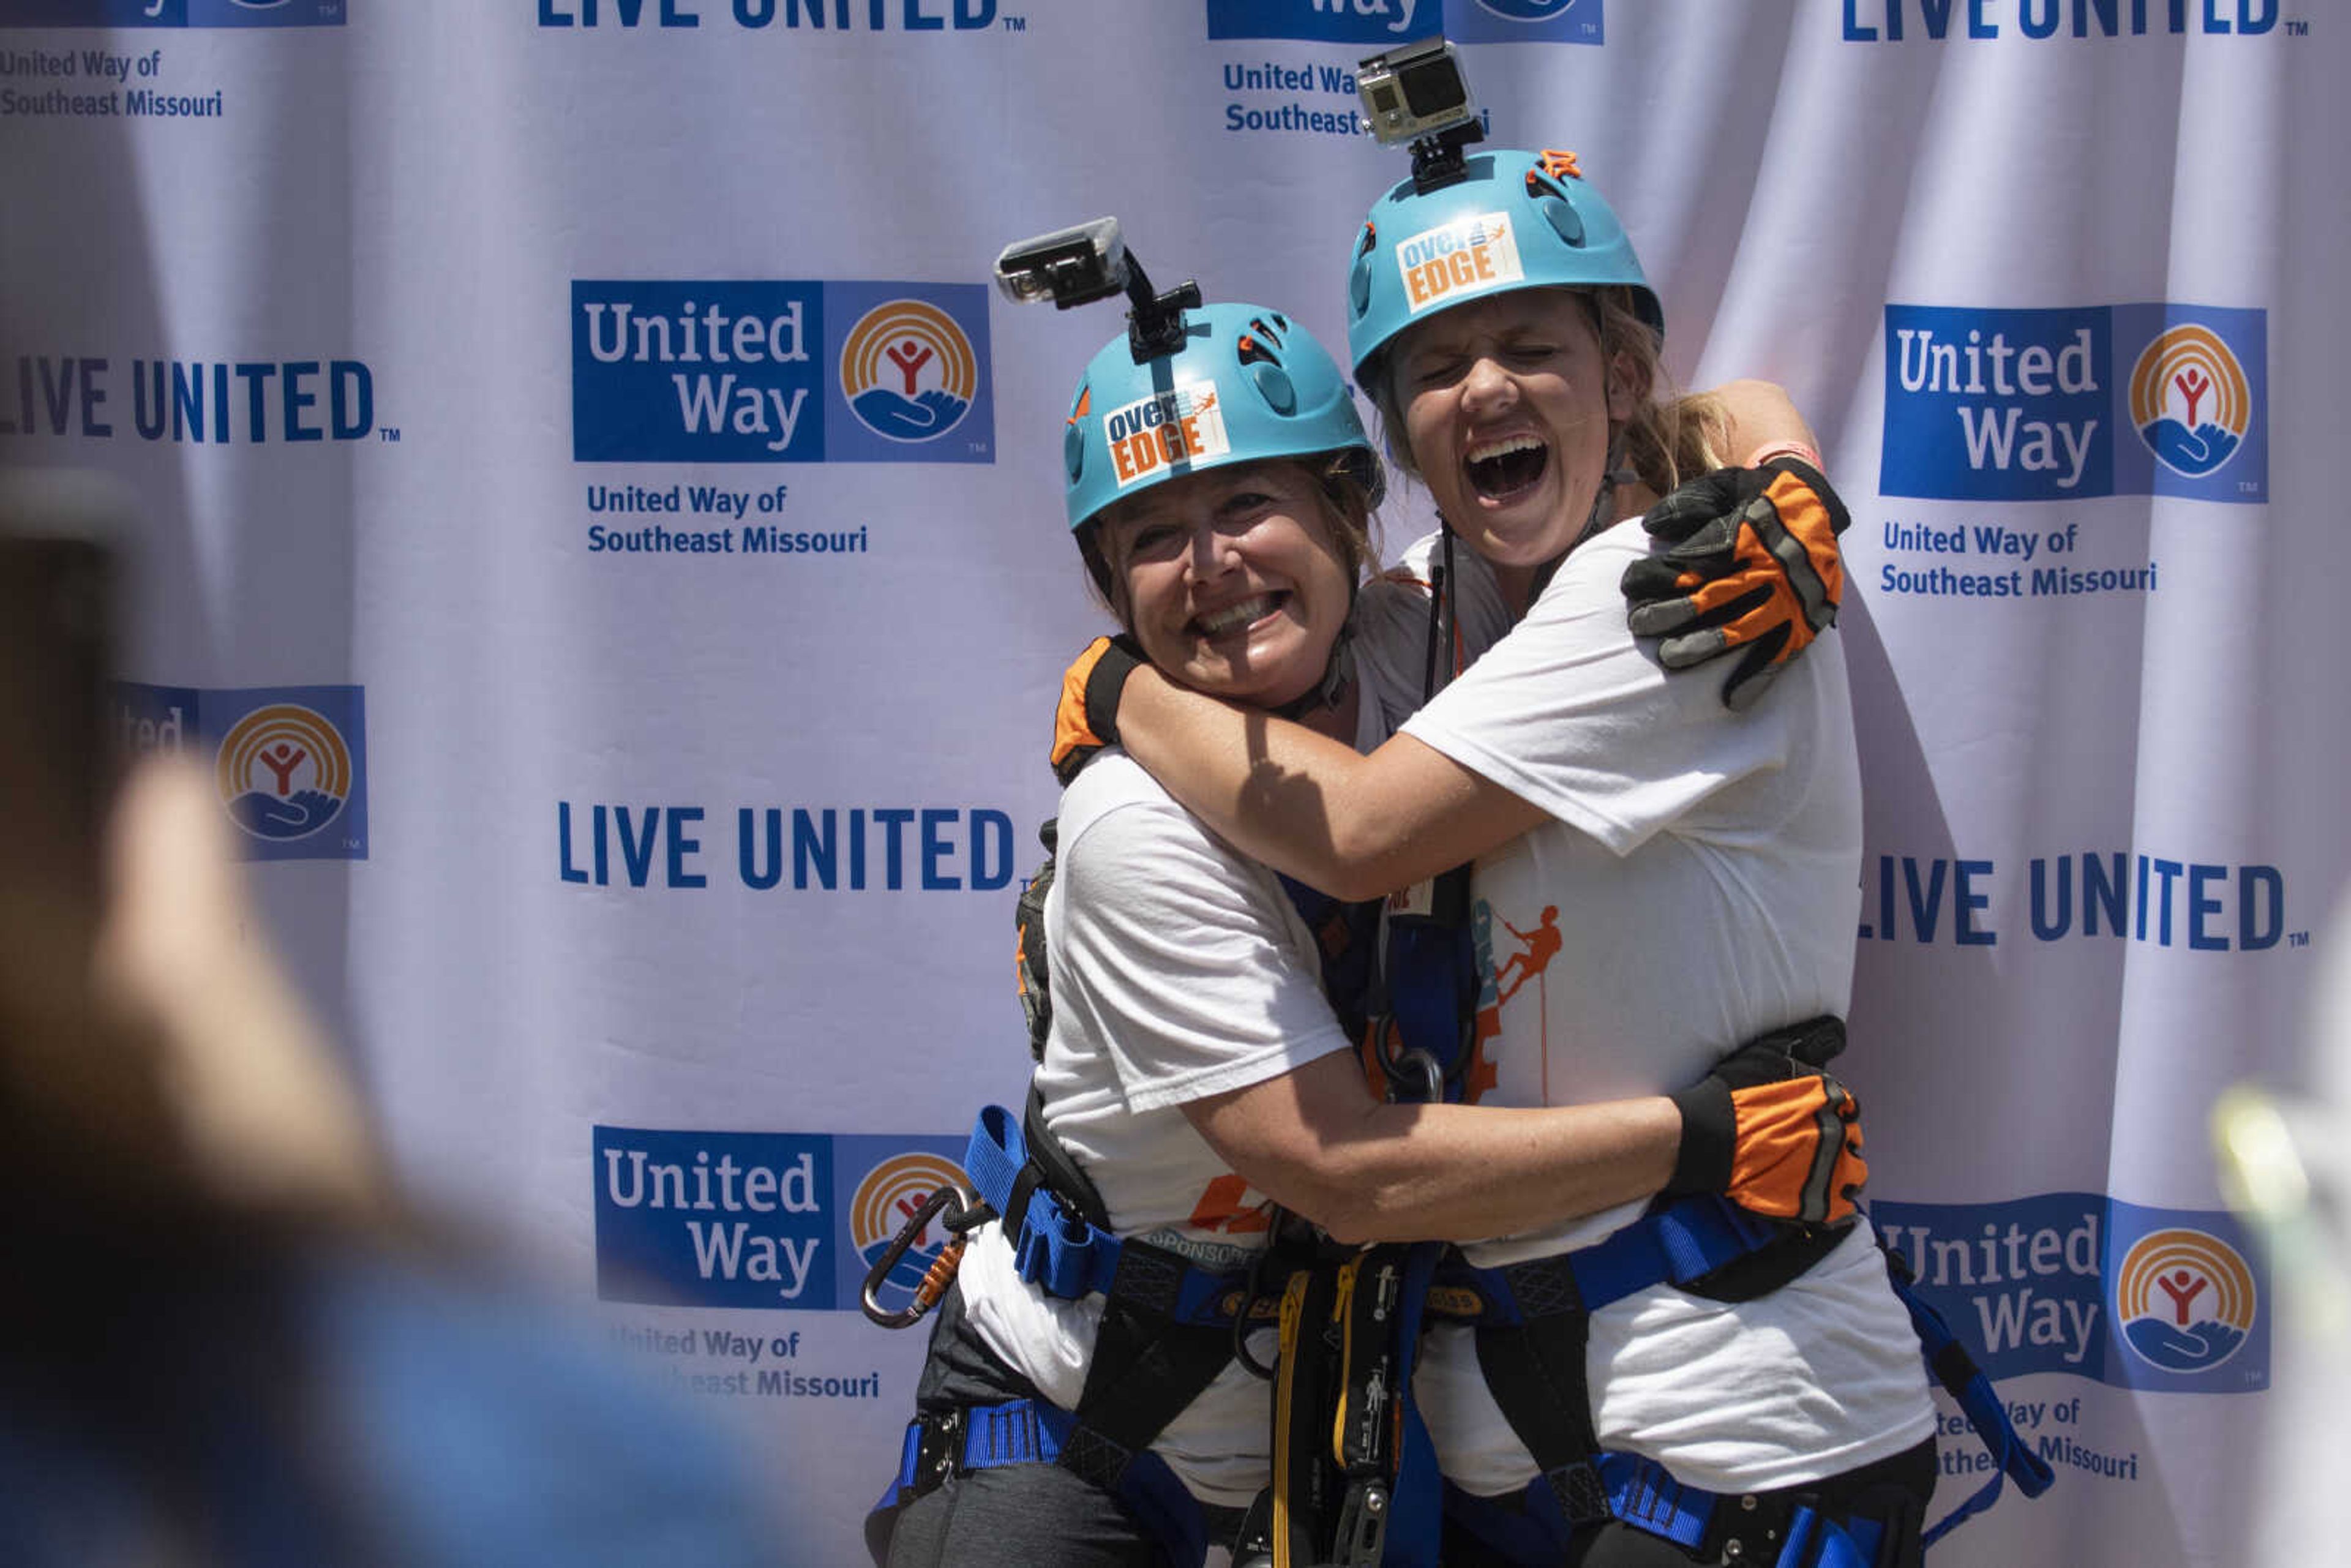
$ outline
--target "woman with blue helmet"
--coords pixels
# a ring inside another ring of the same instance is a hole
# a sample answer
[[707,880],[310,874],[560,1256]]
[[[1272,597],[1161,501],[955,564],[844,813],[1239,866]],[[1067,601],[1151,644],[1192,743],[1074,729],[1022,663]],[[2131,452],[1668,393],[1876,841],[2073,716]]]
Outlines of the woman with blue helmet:
[[[1488,1103],[1558,1105],[1681,1084],[1764,1029],[1844,1009],[1850,997],[1861,837],[1858,767],[1842,653],[1831,638],[1800,662],[1774,664],[1834,616],[1838,508],[1808,463],[1771,451],[1657,500],[1718,459],[1655,402],[1663,315],[1618,221],[1567,153],[1474,150],[1452,169],[1399,183],[1374,204],[1351,254],[1346,303],[1357,379],[1380,408],[1394,455],[1430,492],[1444,527],[1406,558],[1423,581],[1445,566],[1442,622],[1458,676],[1370,754],[1137,671],[1121,685],[1101,649],[1090,650],[1083,716],[1066,713],[1063,728],[1118,742],[1221,838],[1285,873],[1344,898],[1381,895],[1472,862],[1470,906],[1498,1089]],[[1436,1325],[1414,1385],[1447,1480],[1447,1563],[1780,1562],[1793,1521],[1834,1528],[1866,1563],[1911,1562],[1934,1476],[1933,1421],[1911,1330],[1864,1221],[1787,1260],[1709,1295],[1656,1283],[1579,1317],[1573,1330]],[[1795,584],[1785,632],[1753,642],[1722,695],[1665,672],[1688,651],[1750,637],[1745,601],[1701,586],[1679,603],[1627,615],[1625,591],[1675,599],[1697,555],[1776,555]],[[1386,581],[1366,590],[1355,648],[1378,689],[1416,695],[1429,639],[1428,597]],[[1541,1268],[1613,1236],[1640,1213],[1630,1206],[1464,1249],[1480,1270]],[[1668,1541],[1593,1479],[1633,1468],[1656,1483],[1738,1500]],[[1665,657],[1634,633],[1675,630]],[[1251,1115],[1248,1091],[1218,1114]],[[1647,532],[1610,526],[1647,511]]]
[[[1378,1102],[1324,993],[1323,941],[1272,873],[1231,851],[1119,752],[1105,749],[1070,780],[1061,804],[1056,873],[1043,909],[1052,1010],[1027,1119],[1030,1159],[1051,1198],[1172,1270],[1240,1281],[1269,1245],[1274,1200],[1349,1240],[1463,1238],[1542,1228],[1654,1194],[1691,1164],[1719,1191],[1739,1164],[1747,1196],[1801,1182],[1823,1147],[1817,1111],[1835,1085],[1808,1070],[1791,1084],[1707,1088],[1740,1113],[1699,1127],[1668,1097],[1499,1112]],[[1169,341],[1122,334],[1090,362],[1071,402],[1062,443],[1069,517],[1095,584],[1155,670],[1258,714],[1285,711],[1343,746],[1377,738],[1388,706],[1340,653],[1371,551],[1366,531],[1381,474],[1338,368],[1312,338],[1275,310],[1222,303],[1183,312]],[[1058,1291],[1027,1229],[1042,1198],[1023,1192],[972,1235],[937,1320],[900,1472],[868,1529],[877,1563],[1191,1563],[1209,1539],[1227,1541],[1270,1479],[1269,1387],[1234,1357],[1231,1322],[1171,1324],[1134,1302],[1123,1270],[1107,1290]],[[1291,1127],[1223,1114],[1232,1097],[1267,1092],[1318,1129],[1313,1156],[1262,1157]],[[1839,1121],[1825,1141],[1841,1187],[1860,1179]],[[1254,1359],[1270,1355],[1271,1330],[1244,1335]],[[1186,1370],[1131,1377],[1139,1364]],[[1685,1144],[1719,1138],[1698,1161]]]

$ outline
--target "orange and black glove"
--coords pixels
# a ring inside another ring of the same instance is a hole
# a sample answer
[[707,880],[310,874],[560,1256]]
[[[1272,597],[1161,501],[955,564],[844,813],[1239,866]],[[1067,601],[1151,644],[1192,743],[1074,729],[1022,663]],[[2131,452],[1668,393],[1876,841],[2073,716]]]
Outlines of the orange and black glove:
[[1844,1044],[1843,1025],[1834,1018],[1823,1018],[1759,1038],[1732,1053],[1698,1083],[1671,1096],[1683,1118],[1682,1140],[1674,1174],[1664,1190],[1669,1197],[1719,1193],[1750,1212],[1811,1226],[1840,1226],[1852,1218],[1867,1174],[1857,1102],[1823,1066]]
[[1621,581],[1635,636],[1662,638],[1659,659],[1669,669],[1685,669],[1725,654],[1740,654],[1722,687],[1723,703],[1736,711],[1754,703],[1779,672],[1834,622],[1844,582],[1837,538],[1848,525],[1849,513],[1820,471],[1799,459],[1783,455],[1757,468],[1720,470],[1688,483],[1666,497],[1643,520],[1647,533],[1667,548],[1628,566]]
[[1116,718],[1120,697],[1127,676],[1145,660],[1140,643],[1129,635],[1096,638],[1066,671],[1057,710],[1050,762],[1057,778],[1065,788],[1102,747],[1117,744]]

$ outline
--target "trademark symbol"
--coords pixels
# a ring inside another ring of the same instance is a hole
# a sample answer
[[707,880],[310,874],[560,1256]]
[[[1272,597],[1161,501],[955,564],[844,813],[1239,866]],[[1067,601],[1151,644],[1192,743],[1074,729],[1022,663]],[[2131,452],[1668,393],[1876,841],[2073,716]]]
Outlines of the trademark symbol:
[[2260,490],[2260,483],[2256,481],[2238,481],[2238,489],[2241,494],[2258,494]]
[[1027,27],[1026,16],[1008,16],[1001,19],[1004,30],[1018,32],[1025,31]]
[[2290,947],[2305,947],[2310,945],[2311,934],[2306,931],[2289,933],[2286,942]]
[[980,441],[972,441],[967,444],[967,450],[974,455],[986,455],[989,450],[988,443]]
[[402,438],[401,430],[397,427],[381,427],[379,432],[381,441],[388,443],[398,443]]
[[2285,24],[2286,32],[2289,37],[2307,37],[2310,33],[2310,23],[2305,20],[2287,20]]

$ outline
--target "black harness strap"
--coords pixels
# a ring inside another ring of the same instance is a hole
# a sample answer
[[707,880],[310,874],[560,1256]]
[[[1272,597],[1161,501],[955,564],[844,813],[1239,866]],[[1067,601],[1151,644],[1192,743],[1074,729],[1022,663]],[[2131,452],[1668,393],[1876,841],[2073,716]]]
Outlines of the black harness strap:
[[1506,1420],[1533,1458],[1572,1523],[1582,1528],[1611,1518],[1607,1495],[1593,1462],[1600,1448],[1593,1423],[1585,1360],[1589,1316],[1564,1256],[1555,1256],[1509,1266],[1502,1272],[1526,1321],[1522,1325],[1479,1326],[1474,1335],[1481,1373]]
[[[1130,1463],[1212,1383],[1231,1359],[1229,1336],[1222,1327],[1180,1324],[1114,1289],[1105,1299],[1093,1354],[1074,1414],[1078,1424],[1065,1445],[1059,1463],[1107,1490],[1116,1491]],[[1122,1258],[1120,1276],[1127,1274],[1127,1259]]]
[[[1087,1376],[1073,1411],[1077,1423],[1058,1462],[1106,1490],[1116,1491],[1131,1462],[1216,1379],[1231,1358],[1231,1332],[1222,1325],[1177,1322],[1173,1317],[1186,1264],[1178,1255],[1131,1238],[1124,1242],[1104,1303]],[[1091,1223],[1108,1230],[1110,1219],[1098,1190],[1044,1122],[1041,1092],[1032,1081],[1022,1119],[1029,1162],[1016,1190],[1024,1196],[1041,1184]],[[1021,1216],[1008,1213],[1006,1226],[1017,1228]]]
[[[1093,1183],[1045,1123],[1042,1092],[1032,1077],[1023,1112],[1022,1134],[1030,1164],[1045,1186],[1082,1218],[1102,1230],[1111,1229],[1106,1205]],[[1018,1235],[1021,1215],[1006,1215],[1008,1234]]]

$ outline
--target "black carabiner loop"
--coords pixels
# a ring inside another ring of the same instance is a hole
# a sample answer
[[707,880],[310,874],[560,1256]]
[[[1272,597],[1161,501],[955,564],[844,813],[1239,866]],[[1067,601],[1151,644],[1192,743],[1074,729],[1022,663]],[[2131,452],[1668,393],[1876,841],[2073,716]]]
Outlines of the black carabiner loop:
[[1384,1069],[1389,1071],[1391,1090],[1403,1099],[1409,1092],[1404,1076],[1406,1070],[1416,1072],[1421,1079],[1419,1103],[1437,1103],[1444,1099],[1444,1072],[1434,1055],[1424,1048],[1413,1047],[1400,1053],[1392,1063],[1383,1062]]
[[[1402,1031],[1392,1013],[1374,1016],[1369,1024],[1372,1052],[1392,1102],[1414,1102],[1412,1079],[1418,1078],[1418,1103],[1437,1103],[1445,1099],[1445,1071],[1434,1054],[1422,1046],[1392,1050],[1402,1045]],[[1465,1021],[1465,1039],[1473,1025]],[[1460,1054],[1464,1062],[1468,1059],[1466,1048]]]
[[1251,1330],[1256,1304],[1263,1296],[1263,1274],[1274,1248],[1270,1244],[1259,1250],[1249,1268],[1245,1286],[1232,1323],[1230,1343],[1233,1358],[1249,1373],[1266,1382],[1273,1381],[1277,1374],[1276,1366],[1259,1363],[1247,1345],[1247,1338]]
[[[920,1321],[942,1298],[958,1266],[968,1237],[956,1224],[978,1206],[975,1197],[954,1185],[939,1186],[912,1213],[867,1274],[861,1291],[861,1307],[865,1316],[878,1325],[891,1330],[906,1328]],[[932,1263],[906,1307],[894,1310],[883,1308],[877,1299],[879,1289],[928,1224],[952,1206],[955,1211],[945,1222],[952,1236]]]

